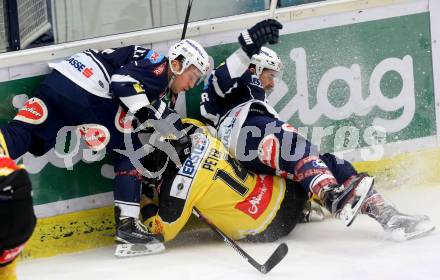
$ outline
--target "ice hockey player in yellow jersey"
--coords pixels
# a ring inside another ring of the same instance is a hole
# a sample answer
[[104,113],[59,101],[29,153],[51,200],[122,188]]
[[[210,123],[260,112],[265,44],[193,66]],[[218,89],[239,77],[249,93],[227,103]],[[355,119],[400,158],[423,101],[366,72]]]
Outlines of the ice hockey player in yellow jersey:
[[193,146],[191,155],[180,169],[167,170],[159,189],[159,208],[157,214],[149,217],[149,213],[154,214],[154,206],[150,204],[151,209],[144,207],[141,212],[149,218],[145,222],[150,231],[159,234],[163,234],[165,241],[173,239],[183,227],[191,216],[193,206],[203,213],[205,217],[214,222],[216,226],[233,239],[241,239],[245,238],[258,241],[271,241],[288,234],[295,226],[307,200],[307,194],[301,188],[293,186],[286,186],[286,184],[295,184],[280,177],[254,174],[241,167],[238,162],[231,157],[220,141],[206,133],[194,133],[192,136]]
[[[231,157],[220,141],[210,135],[206,129],[199,130],[191,134],[193,145],[191,154],[185,161],[181,168],[168,167],[158,181],[157,190],[159,194],[159,207],[151,203],[142,208],[141,212],[146,226],[151,233],[163,235],[165,242],[174,239],[189,219],[195,207],[218,228],[233,239],[246,239],[252,241],[273,241],[290,233],[298,221],[308,197],[307,193],[300,186],[293,182],[280,177],[252,173],[243,168],[238,162]],[[398,233],[397,238],[408,239],[424,235],[435,228],[426,215],[407,215],[399,212],[390,204],[382,199],[376,190],[372,190],[363,204],[361,213],[368,215],[380,223],[386,232],[393,234]],[[144,166],[162,168],[168,160],[167,156],[161,151],[155,151]],[[201,126],[203,125],[193,120],[191,122]]]

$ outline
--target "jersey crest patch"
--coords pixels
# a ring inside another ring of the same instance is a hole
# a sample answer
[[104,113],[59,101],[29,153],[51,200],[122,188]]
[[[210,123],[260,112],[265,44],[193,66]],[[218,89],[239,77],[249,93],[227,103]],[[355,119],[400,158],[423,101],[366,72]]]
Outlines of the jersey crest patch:
[[255,85],[259,87],[262,87],[262,84],[260,80],[256,75],[252,75],[251,80],[251,84]]
[[164,71],[167,65],[167,63],[163,63],[161,64],[154,69],[153,72],[156,76],[160,76]]
[[259,175],[257,179],[256,185],[251,194],[248,195],[245,200],[240,202],[235,205],[235,208],[241,211],[255,220],[259,218],[264,212],[268,206],[270,202],[272,197],[273,185],[273,176]]
[[22,121],[23,122],[33,124],[40,124],[44,122],[47,118],[48,116],[48,110],[45,104],[41,99],[34,97],[30,99],[29,99],[19,111],[17,115],[14,118],[14,120]]
[[165,56],[160,53],[153,50],[150,50],[147,54],[145,58],[146,59],[148,59],[151,63],[155,64],[161,62]]
[[170,196],[185,200],[186,200],[192,183],[192,179],[184,176],[181,176],[177,175],[173,182],[173,184],[170,190]]
[[127,114],[125,110],[120,106],[119,107],[115,117],[115,126],[117,130],[123,133],[132,133],[133,129],[133,124],[132,124],[134,117],[135,116],[127,115]]
[[82,137],[89,148],[93,151],[99,151],[105,148],[105,146],[109,143],[110,139],[110,135],[109,130],[105,127],[101,125],[97,124],[86,124],[79,126],[79,131]]
[[278,139],[275,135],[271,134],[263,138],[259,144],[258,149],[258,157],[261,162],[266,165],[276,170],[279,170],[279,156],[281,147]]

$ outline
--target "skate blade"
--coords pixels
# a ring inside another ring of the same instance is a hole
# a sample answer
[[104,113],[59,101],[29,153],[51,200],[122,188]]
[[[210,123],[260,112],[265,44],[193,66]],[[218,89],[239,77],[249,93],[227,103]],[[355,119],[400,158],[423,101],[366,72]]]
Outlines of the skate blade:
[[118,244],[116,247],[114,255],[120,258],[131,257],[147,255],[156,254],[161,252],[165,250],[165,247],[163,243],[157,242],[158,243],[142,244]]
[[387,233],[386,238],[391,240],[394,241],[400,242],[414,239],[421,238],[428,235],[430,233],[435,230],[436,226],[429,221],[425,221],[418,225],[418,229],[414,231],[409,233],[405,233],[403,229],[398,229]]
[[354,208],[353,209],[351,204],[349,204],[345,205],[341,211],[339,215],[339,218],[344,221],[344,223],[347,227],[350,226],[358,214],[360,209],[360,208],[367,197],[372,188],[374,184],[374,178],[372,177],[367,176],[361,179],[361,181],[355,190],[357,194],[360,194],[360,197],[356,204]]

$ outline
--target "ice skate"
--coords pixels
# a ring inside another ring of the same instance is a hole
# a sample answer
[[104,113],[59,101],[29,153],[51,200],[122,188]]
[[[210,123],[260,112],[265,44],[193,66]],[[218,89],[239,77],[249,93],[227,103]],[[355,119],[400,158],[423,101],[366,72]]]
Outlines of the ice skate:
[[424,236],[435,229],[435,225],[431,222],[428,216],[424,215],[411,215],[405,214],[398,212],[395,208],[391,206],[386,206],[382,211],[382,212],[377,219],[383,228],[386,234],[386,238],[397,241],[402,241],[420,237]]
[[332,185],[323,189],[324,193],[323,200],[325,206],[334,216],[344,221],[346,226],[350,226],[356,217],[363,203],[367,197],[374,184],[374,178],[364,174],[359,174],[353,178],[345,185]]
[[316,221],[320,221],[324,220],[326,215],[328,215],[328,212],[326,211],[324,206],[319,198],[315,195],[312,196],[312,197],[308,199],[302,213],[300,218],[300,222],[304,223]]
[[117,227],[115,239],[118,244],[115,251],[115,256],[120,257],[127,257],[145,255],[159,253],[165,249],[163,242],[164,242],[162,235],[158,235],[150,233],[146,227],[139,220],[132,217],[123,217],[125,218],[120,218],[117,224]]

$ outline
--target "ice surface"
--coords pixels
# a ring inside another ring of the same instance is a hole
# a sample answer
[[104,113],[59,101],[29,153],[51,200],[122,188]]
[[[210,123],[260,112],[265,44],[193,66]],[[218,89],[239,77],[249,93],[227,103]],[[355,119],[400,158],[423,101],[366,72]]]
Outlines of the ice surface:
[[[358,280],[371,279],[440,279],[440,186],[434,187],[417,187],[384,193],[401,211],[413,214],[427,214],[437,226],[437,230],[423,238],[402,242],[385,241],[382,229],[376,222],[365,216],[359,216],[351,227],[346,228],[341,221],[331,219],[307,224],[300,224],[288,237],[283,239],[289,246],[289,252],[285,259],[267,275],[261,274],[241,258],[238,254],[208,231],[203,231],[196,234],[187,232],[177,240],[167,245],[167,250],[161,254],[117,260],[113,255],[114,248],[110,247],[97,250],[18,263],[18,280],[33,279],[59,280],[64,279],[103,279],[107,280],[116,279],[130,280],[135,279],[228,279],[251,280],[262,279],[339,279],[354,279]],[[267,259],[275,248],[276,244],[258,244],[240,243],[244,249],[261,263]]]

